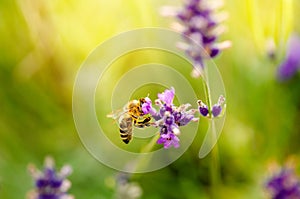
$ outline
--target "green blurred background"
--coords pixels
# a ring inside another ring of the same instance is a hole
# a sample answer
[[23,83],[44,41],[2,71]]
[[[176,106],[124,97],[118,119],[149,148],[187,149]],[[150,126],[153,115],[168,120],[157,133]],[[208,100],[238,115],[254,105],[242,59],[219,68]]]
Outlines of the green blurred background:
[[[41,169],[45,155],[51,155],[56,161],[58,168],[66,163],[71,164],[75,172],[68,178],[73,182],[70,191],[76,198],[98,199],[114,197],[116,190],[115,178],[118,172],[101,164],[90,155],[81,143],[76,131],[72,116],[72,90],[77,71],[90,52],[102,42],[116,34],[129,30],[145,27],[168,27],[172,20],[159,16],[159,8],[164,5],[181,5],[182,1],[134,0],[125,1],[91,0],[86,1],[54,0],[0,0],[0,165],[0,199],[15,199],[24,198],[27,191],[33,188],[33,181],[26,171],[28,163],[34,163]],[[225,126],[217,147],[210,155],[203,159],[198,159],[198,152],[207,127],[207,123],[200,124],[196,139],[183,156],[166,168],[150,173],[132,175],[131,180],[139,183],[143,191],[142,199],[168,198],[240,198],[245,199],[264,198],[263,184],[267,174],[268,163],[273,160],[282,163],[290,156],[298,158],[300,151],[300,128],[299,124],[300,110],[300,79],[298,75],[288,82],[280,83],[276,80],[276,70],[285,53],[287,39],[291,32],[300,33],[300,24],[295,20],[299,18],[300,2],[291,0],[253,0],[226,0],[224,8],[229,14],[229,18],[225,23],[227,30],[220,40],[231,40],[234,45],[215,60],[222,75],[227,93],[227,116]],[[131,54],[119,61],[122,68],[115,67],[114,73],[120,75],[129,68],[153,59],[146,51]],[[156,56],[154,61],[165,60],[169,65],[188,64],[180,60],[168,58],[167,54],[162,53]],[[270,39],[274,39],[276,59],[270,61],[266,45]],[[192,86],[199,89],[199,97],[204,96],[198,82],[190,78]],[[190,71],[183,71],[184,76],[189,77]],[[163,88],[153,88],[153,94]],[[114,128],[116,139],[118,138],[117,128]],[[97,109],[107,105],[99,103]],[[114,86],[108,84],[108,89]]]

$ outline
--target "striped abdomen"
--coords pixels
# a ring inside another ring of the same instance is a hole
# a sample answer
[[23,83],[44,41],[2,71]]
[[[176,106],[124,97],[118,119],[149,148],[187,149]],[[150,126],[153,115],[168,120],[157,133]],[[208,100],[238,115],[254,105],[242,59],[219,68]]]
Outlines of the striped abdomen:
[[123,114],[119,119],[119,128],[121,139],[122,139],[124,143],[128,144],[132,138],[133,125],[133,121],[129,114]]

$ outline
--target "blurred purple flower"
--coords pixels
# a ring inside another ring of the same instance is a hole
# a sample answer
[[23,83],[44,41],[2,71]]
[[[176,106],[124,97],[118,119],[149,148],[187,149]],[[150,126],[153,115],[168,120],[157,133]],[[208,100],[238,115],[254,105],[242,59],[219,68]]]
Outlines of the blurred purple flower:
[[193,59],[194,65],[194,69],[193,73],[196,77],[200,75],[204,65],[204,60],[207,59],[216,57],[222,50],[231,46],[231,44],[228,40],[221,43],[217,43],[218,38],[225,30],[224,26],[220,25],[227,17],[227,13],[217,13],[217,10],[224,5],[222,1],[214,0],[216,1],[200,0],[186,0],[185,5],[180,9],[173,8],[168,6],[162,7],[162,15],[167,16],[171,16],[176,17],[179,22],[173,25],[176,30],[181,32],[185,39],[185,43],[178,43],[178,47],[186,52],[187,55]]
[[116,187],[115,199],[138,199],[142,197],[143,191],[141,187],[138,183],[130,181],[130,174],[121,172],[116,176]]
[[46,157],[45,160],[44,168],[43,172],[37,170],[35,166],[31,164],[27,167],[31,175],[35,181],[35,189],[29,192],[27,196],[28,199],[73,199],[74,197],[68,194],[67,195],[67,190],[71,187],[71,182],[66,179],[67,175],[68,177],[72,171],[71,167],[67,165],[63,166],[60,172],[56,172],[55,168],[54,167],[54,161],[51,157]]
[[278,80],[281,81],[287,80],[293,77],[297,72],[300,68],[300,39],[298,36],[294,35],[293,35],[289,38],[288,43],[288,47],[285,60],[281,63],[279,67],[277,72]]
[[279,172],[271,177],[267,182],[265,186],[267,191],[272,199],[299,199],[300,197],[300,182],[299,180],[292,169],[288,168],[282,168]]

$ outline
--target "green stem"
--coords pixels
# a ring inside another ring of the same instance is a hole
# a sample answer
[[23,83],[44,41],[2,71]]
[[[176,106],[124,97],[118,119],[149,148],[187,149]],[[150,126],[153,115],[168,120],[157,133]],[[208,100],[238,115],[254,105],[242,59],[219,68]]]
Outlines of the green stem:
[[[219,160],[218,147],[217,142],[212,150],[211,155],[210,171],[211,185],[211,199],[216,199],[219,197],[217,195],[218,191],[218,187],[220,179],[219,176],[219,170],[220,172],[219,164]],[[211,110],[212,107],[211,96],[209,81],[209,77],[208,66],[204,67],[204,78],[205,82],[204,83],[207,101],[207,105],[209,110]],[[215,128],[215,124],[212,120],[211,125],[212,125],[211,128]],[[214,134],[210,135],[213,136],[217,136]],[[213,140],[217,138],[212,138]],[[215,132],[215,130],[211,131],[214,132]]]
[[153,137],[151,141],[143,148],[142,147],[141,153],[147,153],[151,151],[155,145],[157,140],[159,136],[159,133],[157,133],[157,135]]
[[[151,141],[141,149],[141,154],[150,152],[154,147],[159,136],[159,132],[157,135],[153,137]],[[147,158],[143,158],[143,157],[138,160],[135,165],[135,171],[140,170],[140,168],[142,168],[149,163],[149,162],[151,158],[150,159],[148,155]]]
[[217,193],[219,192],[218,188],[220,181],[219,170],[220,172],[219,163],[218,146],[217,144],[216,144],[213,149],[211,153],[211,163],[210,167],[211,185],[211,199],[218,198]]
[[202,81],[204,89],[205,99],[206,103],[208,107],[208,110],[211,110],[211,96],[209,88],[209,84],[208,75],[207,67],[206,67],[202,70],[204,71],[203,78],[204,81]]

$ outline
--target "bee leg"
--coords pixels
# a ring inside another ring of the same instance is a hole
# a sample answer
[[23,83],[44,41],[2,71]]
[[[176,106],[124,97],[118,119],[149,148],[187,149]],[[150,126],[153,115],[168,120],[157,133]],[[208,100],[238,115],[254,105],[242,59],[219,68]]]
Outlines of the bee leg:
[[140,128],[144,128],[146,126],[143,124],[136,124],[135,127]]
[[144,128],[142,127],[144,126],[137,121],[135,119],[133,125],[138,128]]
[[135,127],[140,128],[144,128],[146,126],[150,126],[146,123],[140,122],[138,122],[134,124]]
[[145,120],[143,122],[148,124],[151,120],[151,117],[149,117],[145,118]]
[[142,123],[141,125],[138,121],[134,120],[133,125],[138,128],[143,128]]

